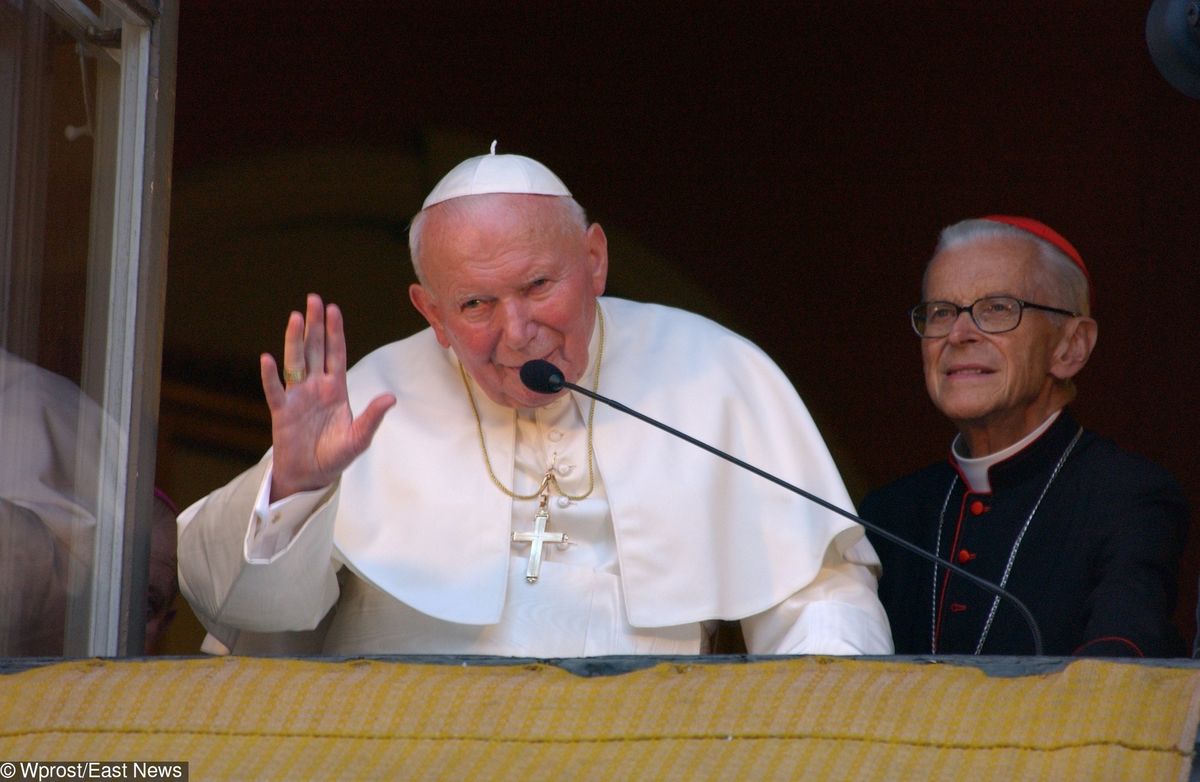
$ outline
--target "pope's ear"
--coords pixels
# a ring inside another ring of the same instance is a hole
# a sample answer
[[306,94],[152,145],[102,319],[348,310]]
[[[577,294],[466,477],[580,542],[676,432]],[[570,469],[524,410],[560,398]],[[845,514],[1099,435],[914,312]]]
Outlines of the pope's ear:
[[607,238],[599,223],[593,223],[588,228],[585,239],[586,243],[590,274],[594,296],[601,296],[605,291],[608,266]]
[[434,331],[438,342],[443,348],[449,348],[450,345],[437,303],[426,289],[418,283],[412,283],[409,288],[410,299],[414,306],[427,321]]
[[1053,353],[1051,374],[1059,380],[1069,380],[1081,371],[1088,361],[1097,341],[1098,335],[1098,324],[1091,317],[1074,317],[1067,325]]

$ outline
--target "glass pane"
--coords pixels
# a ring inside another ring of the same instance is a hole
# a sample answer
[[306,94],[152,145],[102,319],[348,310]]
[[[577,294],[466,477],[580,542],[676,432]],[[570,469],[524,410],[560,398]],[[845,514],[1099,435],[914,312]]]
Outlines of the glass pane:
[[[118,417],[100,406],[105,371],[113,213],[112,162],[116,157],[117,134],[112,131],[121,67],[104,50],[79,44],[69,31],[70,21],[45,12],[47,5],[23,0],[0,0],[0,255],[0,656],[87,654],[97,531],[121,524],[112,511],[101,515],[99,496],[112,493],[125,466],[104,460],[102,436],[112,437]],[[99,3],[80,4],[99,14]]]

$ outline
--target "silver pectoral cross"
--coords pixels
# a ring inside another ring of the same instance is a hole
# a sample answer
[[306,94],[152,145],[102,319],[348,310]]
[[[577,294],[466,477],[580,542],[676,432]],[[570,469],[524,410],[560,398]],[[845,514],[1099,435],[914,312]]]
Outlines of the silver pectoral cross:
[[547,490],[541,496],[539,508],[534,518],[534,530],[530,532],[512,532],[512,541],[532,544],[525,576],[526,581],[531,584],[536,583],[539,577],[544,544],[551,543],[563,545],[569,542],[567,536],[563,533],[557,533],[547,532],[546,527],[549,517],[548,503],[549,494]]

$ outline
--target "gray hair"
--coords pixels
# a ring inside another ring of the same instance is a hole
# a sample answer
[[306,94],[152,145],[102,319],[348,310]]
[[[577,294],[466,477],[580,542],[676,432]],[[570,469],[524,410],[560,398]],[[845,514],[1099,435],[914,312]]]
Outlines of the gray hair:
[[[412,220],[408,229],[410,258],[418,281],[424,284],[421,266],[421,241],[423,225],[429,213],[433,210],[443,210],[448,214],[452,214],[469,219],[485,202],[480,199],[489,199],[496,194],[463,196],[438,203],[420,211]],[[559,208],[559,225],[562,232],[587,231],[589,224],[585,209],[571,196],[538,196],[544,198],[550,198]]]
[[[1086,315],[1090,314],[1089,283],[1083,271],[1055,245],[1018,227],[985,219],[967,219],[946,227],[941,231],[934,253],[934,258],[943,251],[984,239],[1009,237],[1022,239],[1035,244],[1041,264],[1042,281],[1052,292],[1054,299],[1050,304]],[[928,262],[921,285],[924,293],[929,267]]]

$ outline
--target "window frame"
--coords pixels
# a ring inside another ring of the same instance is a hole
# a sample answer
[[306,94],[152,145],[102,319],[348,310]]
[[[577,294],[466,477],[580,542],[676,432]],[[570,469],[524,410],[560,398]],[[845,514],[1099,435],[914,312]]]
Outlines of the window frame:
[[[0,0],[0,14],[22,21],[0,41],[0,113],[12,117],[0,129],[0,252],[10,254],[10,268],[0,270],[0,301],[9,301],[12,272],[41,258],[40,239],[49,205],[36,166],[45,164],[45,113],[38,108],[42,88],[39,42],[44,40],[50,18],[77,41],[97,64],[86,291],[80,385],[107,413],[101,428],[101,453],[96,481],[97,513],[92,566],[73,583],[83,597],[72,600],[64,648],[65,656],[139,656],[143,654],[156,451],[167,258],[178,14],[178,0],[101,0],[86,5],[80,0]],[[1,344],[18,344],[36,336],[37,312],[23,334],[19,313],[0,324]]]

